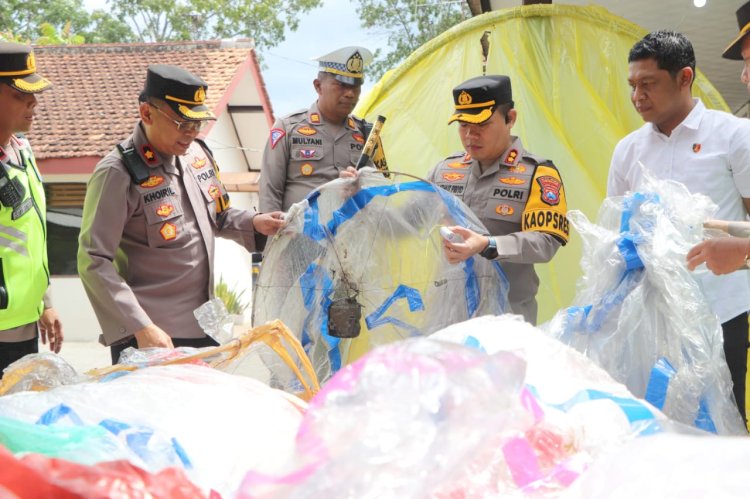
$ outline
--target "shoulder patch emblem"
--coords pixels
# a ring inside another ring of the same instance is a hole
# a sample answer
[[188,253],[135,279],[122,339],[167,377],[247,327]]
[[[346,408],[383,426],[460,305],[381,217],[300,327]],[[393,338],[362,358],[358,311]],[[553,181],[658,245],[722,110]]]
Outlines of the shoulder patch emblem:
[[208,193],[211,198],[214,199],[218,198],[220,195],[220,189],[216,184],[212,184],[208,189]]
[[461,180],[465,178],[466,174],[462,173],[458,173],[448,172],[442,174],[442,178],[445,180],[449,182],[455,182]]
[[304,163],[306,164],[301,165],[300,170],[301,174],[305,176],[310,176],[313,172],[313,166],[309,163]]
[[143,156],[147,162],[148,164],[155,163],[157,160],[156,155],[152,148],[149,144],[146,144],[142,146],[142,152]]
[[498,178],[499,182],[510,185],[519,185],[525,183],[525,180],[515,177],[500,177],[502,178]]
[[276,128],[275,128],[270,131],[270,141],[271,147],[273,150],[277,144],[286,134],[284,130]]
[[303,135],[310,136],[317,134],[316,130],[308,126],[304,126],[300,128],[295,131]]
[[177,234],[177,229],[175,225],[169,222],[165,222],[162,226],[159,231],[160,234],[164,240],[172,240],[176,238]]
[[161,185],[164,181],[164,177],[160,176],[153,176],[153,175],[139,185],[142,187],[148,188],[152,188]]
[[356,142],[357,142],[360,144],[364,144],[365,141],[364,136],[358,133],[353,133],[352,136]]
[[174,210],[174,206],[170,204],[165,203],[160,205],[156,211],[156,214],[163,218],[169,216]]
[[551,206],[559,205],[560,200],[560,192],[561,184],[559,180],[552,176],[542,176],[536,178],[541,188],[541,200],[545,203]]
[[515,210],[514,209],[514,208],[509,205],[505,204],[500,204],[495,208],[496,213],[502,216],[509,216],[513,214]]
[[321,120],[320,119],[320,115],[317,113],[312,113],[310,116],[310,122],[314,124],[320,124]]

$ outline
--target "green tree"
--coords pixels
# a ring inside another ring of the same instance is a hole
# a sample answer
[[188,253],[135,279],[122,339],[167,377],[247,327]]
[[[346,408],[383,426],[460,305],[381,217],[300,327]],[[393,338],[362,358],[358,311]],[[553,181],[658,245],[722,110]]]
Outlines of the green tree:
[[0,10],[0,33],[4,33],[4,38],[22,42],[45,44],[98,42],[124,42],[134,39],[134,35],[128,26],[101,9],[91,13],[87,12],[78,0],[48,0],[35,2],[26,0],[3,0],[3,6]]
[[109,0],[109,4],[116,17],[124,20],[132,27],[137,40],[144,41],[191,40],[240,37],[254,38],[257,47],[262,48],[272,47],[283,41],[286,29],[296,30],[300,16],[321,5],[322,0]]
[[54,26],[48,23],[42,23],[40,27],[41,36],[35,40],[35,43],[39,45],[72,45],[84,43],[85,39],[83,36],[72,33],[71,28],[71,23],[67,22],[59,32]]
[[472,16],[466,2],[439,0],[357,0],[357,11],[361,20],[361,26],[377,34],[387,36],[389,51],[376,50],[373,63],[368,67],[368,74],[372,74],[375,79],[379,79],[386,71],[396,66],[421,45],[455,25]]

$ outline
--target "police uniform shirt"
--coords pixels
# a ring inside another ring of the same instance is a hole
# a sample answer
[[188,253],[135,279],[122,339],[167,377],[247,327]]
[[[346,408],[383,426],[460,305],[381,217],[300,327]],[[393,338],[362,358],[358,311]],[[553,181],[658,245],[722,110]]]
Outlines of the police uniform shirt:
[[[15,343],[34,339],[38,334],[37,323],[33,322],[24,325],[0,331],[0,343]],[[23,164],[19,149],[19,140],[12,136],[9,146],[5,150],[9,157],[10,162],[17,165]],[[48,288],[44,296],[44,308],[51,308],[51,298]],[[11,209],[3,207],[2,209]]]
[[339,177],[339,172],[357,163],[366,139],[359,125],[363,122],[351,115],[340,125],[329,124],[324,120],[315,102],[308,110],[302,110],[275,121],[264,151],[259,189],[260,211],[264,213],[281,210],[286,212],[291,205],[300,201],[316,188]]
[[[695,106],[684,120],[667,136],[659,131],[652,123],[647,123],[621,140],[615,147],[608,176],[607,196],[620,196],[629,191],[637,191],[643,182],[643,174],[639,162],[643,164],[654,177],[661,179],[671,179],[682,183],[693,193],[706,194],[718,207],[715,218],[731,221],[746,221],[748,215],[742,198],[750,198],[750,121],[736,117],[726,112],[707,110],[699,99],[695,99]],[[750,303],[750,284],[747,271],[720,276],[705,272],[696,275],[713,310],[723,323],[747,311]]]
[[149,168],[150,178],[139,185],[133,182],[118,150],[114,150],[98,164],[88,184],[79,244],[78,263],[79,273],[103,331],[103,344],[110,345],[128,339],[136,332],[153,322],[173,338],[201,338],[205,336],[192,312],[211,297],[215,234],[233,239],[251,251],[255,250],[255,234],[252,223],[254,213],[230,208],[217,215],[215,198],[220,186],[211,156],[195,141],[186,154],[179,157],[158,155],[148,143],[140,123],[124,145],[134,147]]
[[569,231],[564,190],[559,174],[553,164],[526,152],[519,138],[513,136],[511,145],[496,162],[482,172],[479,163],[462,152],[448,157],[429,172],[428,179],[461,199],[477,215],[497,244],[498,256],[510,284],[509,301],[513,312],[524,316],[526,321],[536,325],[537,311],[536,295],[540,281],[532,264],[550,261],[561,245],[567,242]]

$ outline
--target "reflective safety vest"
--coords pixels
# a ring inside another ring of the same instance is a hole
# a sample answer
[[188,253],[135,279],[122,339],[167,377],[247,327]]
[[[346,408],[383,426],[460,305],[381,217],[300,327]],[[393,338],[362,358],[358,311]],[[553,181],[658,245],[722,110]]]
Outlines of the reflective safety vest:
[[[36,322],[40,317],[43,310],[43,296],[49,284],[49,271],[46,244],[46,204],[42,180],[29,143],[25,138],[13,136],[11,140],[20,153],[21,161],[20,165],[11,162],[9,157],[0,147],[0,166],[7,174],[0,173],[0,231],[0,314],[0,331]],[[15,194],[22,193],[19,199],[12,203],[12,198],[4,189],[10,189],[11,183]]]

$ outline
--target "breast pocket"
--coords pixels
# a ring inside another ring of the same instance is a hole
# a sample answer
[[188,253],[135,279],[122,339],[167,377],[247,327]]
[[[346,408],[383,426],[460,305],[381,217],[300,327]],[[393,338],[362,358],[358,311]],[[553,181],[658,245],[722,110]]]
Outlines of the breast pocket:
[[489,219],[514,223],[520,223],[523,212],[525,208],[525,203],[516,201],[489,198],[484,211],[484,217]]
[[305,178],[320,175],[322,170],[330,161],[327,160],[325,152],[322,147],[314,146],[299,146],[291,148],[291,157],[289,163],[289,178]]
[[147,228],[147,234],[148,242],[150,247],[163,247],[172,245],[178,242],[183,231],[184,227],[184,220],[182,208],[177,197],[169,197],[149,204],[144,207],[144,211]]

